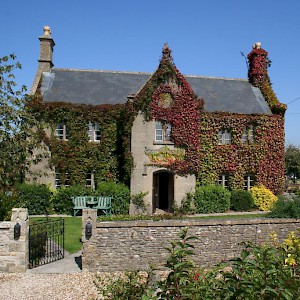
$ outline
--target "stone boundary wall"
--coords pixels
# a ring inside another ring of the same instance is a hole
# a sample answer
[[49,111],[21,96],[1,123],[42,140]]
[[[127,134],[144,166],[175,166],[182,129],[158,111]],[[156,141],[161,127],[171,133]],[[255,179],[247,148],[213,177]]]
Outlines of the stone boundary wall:
[[[27,209],[19,208],[12,209],[12,214],[11,221],[4,222],[0,222],[0,273],[21,273],[27,271],[28,259],[28,234],[29,228],[28,217],[28,213]],[[18,239],[14,239],[14,227],[17,222],[21,225],[21,234]]]
[[131,270],[147,270],[151,265],[162,266],[166,261],[168,254],[164,247],[170,247],[170,241],[178,239],[178,234],[183,227],[189,227],[189,235],[197,236],[198,240],[193,240],[192,243],[195,247],[195,254],[193,258],[197,265],[206,266],[215,264],[224,260],[228,260],[240,254],[242,247],[239,243],[251,241],[255,243],[260,243],[265,241],[269,238],[269,234],[274,231],[278,234],[280,240],[286,238],[289,232],[300,228],[300,220],[290,219],[253,219],[223,220],[203,220],[203,221],[191,220],[136,221],[102,222],[95,222],[95,218],[89,217],[93,226],[92,232],[92,236],[88,239],[84,236],[87,214],[84,214],[83,221],[83,253],[82,262],[84,271],[99,272],[105,272]]

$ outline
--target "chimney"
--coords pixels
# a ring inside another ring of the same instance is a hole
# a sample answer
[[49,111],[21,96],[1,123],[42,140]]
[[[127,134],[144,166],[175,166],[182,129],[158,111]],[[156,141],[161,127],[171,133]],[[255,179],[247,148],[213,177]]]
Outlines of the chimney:
[[38,69],[36,73],[35,78],[30,91],[30,95],[35,93],[41,78],[43,72],[49,72],[54,65],[52,61],[53,57],[53,48],[55,45],[55,43],[51,35],[51,30],[49,26],[45,26],[43,27],[44,33],[43,35],[39,37],[40,43],[40,55],[38,60],[39,64],[38,65]]
[[248,74],[248,78],[250,83],[255,86],[260,86],[260,85],[263,81],[268,80],[268,75],[267,70],[269,63],[268,56],[268,52],[261,48],[261,42],[257,42],[252,46],[253,50],[247,56],[249,64]]

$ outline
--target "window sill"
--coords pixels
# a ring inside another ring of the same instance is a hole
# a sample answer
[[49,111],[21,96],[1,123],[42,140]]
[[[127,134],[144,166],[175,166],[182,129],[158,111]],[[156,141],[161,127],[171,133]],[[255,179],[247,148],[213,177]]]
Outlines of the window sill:
[[174,142],[170,141],[153,141],[153,144],[156,145],[174,145]]

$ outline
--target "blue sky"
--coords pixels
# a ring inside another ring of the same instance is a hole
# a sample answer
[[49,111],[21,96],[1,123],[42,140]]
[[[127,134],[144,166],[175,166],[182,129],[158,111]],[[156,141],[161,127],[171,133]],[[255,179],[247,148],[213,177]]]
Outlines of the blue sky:
[[247,78],[247,69],[245,60],[240,52],[249,53],[254,42],[261,41],[264,49],[268,51],[272,64],[269,73],[274,90],[281,102],[290,103],[286,115],[286,144],[292,143],[300,146],[300,25],[300,0],[275,1],[269,0],[253,0],[249,1],[237,0],[153,0],[149,1],[137,0],[80,0],[41,1],[33,0],[16,0],[1,2],[0,19],[0,57],[14,52],[24,69],[16,73],[16,81],[30,88],[37,68],[37,61],[39,54],[39,37],[43,32],[43,25],[50,25],[56,45],[54,52],[54,66],[60,68],[72,68],[106,70],[153,72],[157,67],[163,45],[167,41],[172,51],[176,66],[184,74],[237,78]]

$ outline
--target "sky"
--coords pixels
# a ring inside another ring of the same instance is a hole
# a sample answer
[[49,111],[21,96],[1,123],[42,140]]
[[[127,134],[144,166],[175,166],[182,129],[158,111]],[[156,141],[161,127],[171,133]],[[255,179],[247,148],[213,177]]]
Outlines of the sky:
[[166,41],[170,47],[176,65],[182,74],[247,79],[247,67],[245,59],[241,52],[247,55],[251,50],[254,43],[260,41],[263,47],[269,54],[272,63],[269,73],[273,89],[282,103],[288,104],[285,122],[285,143],[300,146],[300,0],[275,1],[271,0],[147,0],[59,0],[46,1],[36,0],[3,0],[0,7],[0,57],[14,53],[22,65],[22,70],[15,73],[17,83],[21,85],[25,84],[29,90],[37,70],[39,53],[39,42],[38,37],[42,35],[44,25],[50,25],[55,43],[53,63],[56,68],[66,68],[102,70],[154,72],[158,65],[163,45]]

